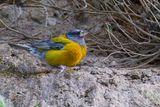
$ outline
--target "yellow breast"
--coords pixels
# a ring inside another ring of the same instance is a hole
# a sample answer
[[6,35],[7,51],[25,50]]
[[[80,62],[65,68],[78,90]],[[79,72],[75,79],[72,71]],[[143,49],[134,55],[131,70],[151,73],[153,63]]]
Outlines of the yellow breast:
[[65,51],[66,49],[66,65],[71,66],[76,66],[82,59],[82,55],[83,57],[81,47],[79,44],[75,43],[70,43],[72,44],[67,44],[64,48]]
[[75,66],[81,62],[81,61],[86,55],[87,48],[85,46],[81,46],[77,43],[73,42],[65,45],[63,50],[51,50],[46,53],[45,58],[48,63],[52,65],[62,65],[71,66]]

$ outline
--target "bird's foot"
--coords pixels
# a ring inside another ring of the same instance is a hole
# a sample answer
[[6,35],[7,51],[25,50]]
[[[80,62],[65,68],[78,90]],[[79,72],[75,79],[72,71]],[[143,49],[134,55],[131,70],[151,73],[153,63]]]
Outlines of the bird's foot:
[[62,65],[60,65],[60,73],[64,72],[66,68],[66,66]]
[[81,66],[76,66],[71,68],[72,70],[76,70],[77,71],[81,69]]
[[60,67],[60,73],[64,72],[65,70],[69,73],[74,73],[76,71],[80,70],[82,68],[79,66],[71,67],[67,67],[63,65],[58,66]]
[[80,70],[82,68],[80,66],[77,66],[73,67],[68,67],[70,68],[66,71],[71,74],[75,72],[76,71]]

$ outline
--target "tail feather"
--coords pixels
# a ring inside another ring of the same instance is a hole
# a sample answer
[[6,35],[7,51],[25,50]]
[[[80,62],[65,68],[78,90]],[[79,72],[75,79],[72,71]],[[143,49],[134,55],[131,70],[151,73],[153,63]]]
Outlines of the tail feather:
[[9,43],[10,46],[17,48],[24,49],[30,51],[32,50],[32,47],[28,45],[24,44],[17,44]]
[[30,47],[28,43],[28,45],[26,44],[14,44],[10,43],[9,45],[13,47],[23,49],[28,51],[35,56],[41,58],[39,59],[43,59],[45,55],[45,51],[40,52],[38,49],[31,46]]

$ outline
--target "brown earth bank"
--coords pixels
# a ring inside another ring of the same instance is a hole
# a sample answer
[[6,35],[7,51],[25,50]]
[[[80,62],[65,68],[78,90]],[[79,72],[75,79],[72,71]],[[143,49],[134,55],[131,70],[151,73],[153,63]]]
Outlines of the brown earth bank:
[[81,70],[69,72],[71,71],[58,72],[61,71],[57,68],[48,66],[49,65],[44,64],[38,59],[30,54],[26,51],[12,48],[6,44],[2,44],[0,47],[0,53],[1,58],[0,65],[0,94],[5,97],[8,107],[35,107],[36,105],[40,105],[40,107],[160,107],[160,68],[149,67],[142,69],[131,69],[133,70],[126,69],[122,69],[110,68],[106,67],[105,57],[97,57],[90,55],[81,63]]

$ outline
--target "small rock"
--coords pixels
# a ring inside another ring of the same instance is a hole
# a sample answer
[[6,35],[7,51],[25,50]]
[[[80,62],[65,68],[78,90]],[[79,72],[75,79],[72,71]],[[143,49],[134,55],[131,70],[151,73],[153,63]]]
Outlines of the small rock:
[[48,25],[52,26],[56,25],[57,21],[57,19],[55,18],[47,18],[47,21]]
[[129,79],[136,80],[138,79],[141,79],[141,74],[140,73],[135,71],[132,71],[124,75]]

